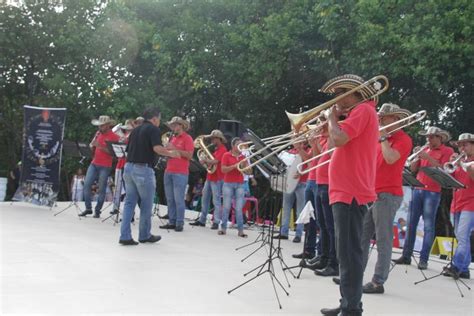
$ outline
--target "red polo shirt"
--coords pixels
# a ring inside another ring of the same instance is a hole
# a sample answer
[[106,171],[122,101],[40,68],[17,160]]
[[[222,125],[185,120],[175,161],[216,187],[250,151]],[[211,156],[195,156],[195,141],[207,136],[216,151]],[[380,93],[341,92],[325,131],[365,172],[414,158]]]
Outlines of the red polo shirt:
[[[436,149],[426,148],[424,151],[428,153],[432,157],[443,165],[445,163],[449,161],[451,156],[455,151],[450,147],[444,146],[446,145],[442,145]],[[423,171],[418,172],[417,179],[426,186],[418,189],[425,190],[435,192],[441,192],[441,188],[439,184],[426,175]],[[428,160],[421,159],[420,168],[425,167],[430,167],[431,165]]]
[[[224,182],[229,183],[243,183],[244,181],[243,174],[239,171],[236,169],[234,169],[226,173],[222,173],[224,174]],[[229,166],[237,164],[238,162],[243,160],[247,158],[244,157],[246,156],[240,155],[237,157],[233,156],[231,152],[229,151],[224,154],[222,158],[222,166]]]
[[379,135],[378,126],[378,117],[375,108],[375,102],[371,101],[367,101],[358,105],[351,111],[346,119],[339,123],[340,127],[349,137],[349,141],[342,147],[337,147],[333,153],[329,167],[329,191],[330,205],[339,202],[350,204],[354,198],[360,206],[376,200],[375,186],[377,147]]
[[[185,174],[189,174],[189,160],[182,157],[177,158],[169,158],[167,162],[167,166],[165,172],[172,173]],[[193,153],[194,149],[194,145],[193,140],[191,136],[185,132],[183,132],[179,135],[171,137],[170,143],[176,147],[176,149]]]
[[207,175],[207,180],[212,181],[218,181],[223,180],[224,176],[221,169],[222,161],[223,156],[227,151],[226,147],[222,144],[214,151],[213,155],[215,159],[219,161],[217,165],[216,170],[213,174],[209,173]]
[[[93,164],[104,167],[111,167],[113,160],[113,156],[107,152],[97,147],[94,152],[94,157],[92,161]],[[119,141],[120,137],[110,130],[109,129],[106,133],[102,133],[98,132],[98,135],[96,139],[98,143],[102,146],[107,147],[106,141],[115,142]]]
[[[474,211],[474,180],[470,178],[469,174],[461,168],[459,167],[452,175],[455,179],[464,184],[466,188],[462,189],[455,190],[453,195],[453,199],[454,207],[452,204],[451,210],[453,213],[463,211]],[[469,161],[473,161],[472,157]]]
[[412,140],[403,130],[399,130],[392,135],[387,141],[391,144],[391,148],[395,150],[400,154],[400,158],[393,164],[388,164],[383,157],[382,149],[382,145],[379,143],[377,147],[377,159],[376,182],[376,193],[384,192],[399,196],[403,196],[403,191],[402,187],[403,181],[402,176],[405,163],[412,150]]
[[[329,163],[328,163],[316,169],[316,179],[318,184],[327,185],[329,184]],[[327,151],[328,146],[328,142],[326,137],[322,137],[321,139],[322,151]],[[331,159],[331,155],[330,154],[326,154],[319,159],[318,164],[320,164],[327,161]]]

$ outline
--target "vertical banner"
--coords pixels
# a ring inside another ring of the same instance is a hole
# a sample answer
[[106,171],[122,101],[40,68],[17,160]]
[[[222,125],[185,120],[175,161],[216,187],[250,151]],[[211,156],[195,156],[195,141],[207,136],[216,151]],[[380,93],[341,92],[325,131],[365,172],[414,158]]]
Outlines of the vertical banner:
[[24,105],[24,112],[23,151],[22,158],[22,169],[19,187],[13,199],[16,201],[22,201],[31,203],[37,205],[52,207],[57,198],[60,184],[60,169],[62,154],[62,146],[64,131],[66,112],[66,108],[44,108],[28,106]]

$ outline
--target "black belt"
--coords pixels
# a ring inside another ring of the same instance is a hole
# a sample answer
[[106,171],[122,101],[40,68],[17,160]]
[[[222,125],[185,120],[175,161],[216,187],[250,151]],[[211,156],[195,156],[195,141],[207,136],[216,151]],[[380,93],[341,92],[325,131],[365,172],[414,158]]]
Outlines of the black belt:
[[153,165],[149,163],[141,163],[133,162],[129,162],[129,163],[140,166],[148,167],[153,168]]

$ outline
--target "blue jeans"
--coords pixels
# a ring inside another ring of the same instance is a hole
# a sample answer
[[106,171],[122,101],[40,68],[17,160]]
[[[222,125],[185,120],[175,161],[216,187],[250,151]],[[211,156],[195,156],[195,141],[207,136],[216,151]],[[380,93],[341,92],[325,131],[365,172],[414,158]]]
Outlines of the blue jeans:
[[188,175],[175,173],[171,173],[165,172],[164,177],[164,185],[168,208],[169,224],[179,226],[184,226],[185,201],[185,194],[186,186],[188,182]]
[[334,221],[332,209],[329,203],[328,185],[324,184],[318,184],[317,187],[316,203],[317,219],[318,223],[320,227],[320,239],[321,257],[328,260],[328,266],[336,268],[338,267],[338,262],[336,257],[335,234]]
[[111,169],[110,167],[105,167],[96,165],[91,163],[87,170],[84,185],[84,196],[85,206],[87,210],[92,210],[91,195],[91,191],[94,181],[98,179],[98,188],[99,186],[97,205],[96,203],[95,212],[99,214],[105,200],[106,191],[107,187],[107,180],[110,173]]
[[212,200],[214,207],[214,216],[213,221],[215,224],[219,224],[221,220],[222,210],[222,205],[221,201],[223,181],[211,181],[207,180],[204,185],[202,194],[201,207],[201,213],[199,221],[204,224],[206,223],[208,213],[210,208],[211,198],[212,196]]
[[222,230],[226,230],[230,211],[232,204],[232,199],[235,198],[235,214],[238,230],[241,231],[243,230],[243,218],[242,209],[244,205],[245,191],[244,187],[244,183],[235,183],[237,182],[230,183],[228,182],[223,184],[222,193],[223,191],[223,213],[222,222],[221,226]]
[[420,262],[427,262],[429,258],[429,254],[435,237],[435,222],[441,194],[438,192],[433,192],[425,190],[414,189],[410,206],[410,210],[408,216],[408,226],[407,235],[403,250],[403,257],[410,259],[412,255],[416,236],[416,228],[419,222],[420,217],[423,216],[424,224],[424,233],[422,249],[420,253]]
[[474,229],[474,211],[470,210],[465,210],[452,215],[453,224],[455,229],[455,235],[458,241],[458,245],[453,258],[453,264],[459,272],[468,272],[471,259],[471,250],[470,239],[471,233]]
[[[281,226],[281,232],[280,230],[281,235],[288,236],[289,230],[290,213],[296,199],[296,220],[299,216],[305,205],[305,193],[306,183],[298,183],[294,192],[290,193],[283,193],[283,206]],[[303,232],[304,224],[297,224],[296,231],[296,236],[301,237]]]
[[131,222],[137,202],[140,198],[140,211],[139,234],[139,240],[145,240],[151,237],[151,217],[156,187],[156,180],[154,170],[150,167],[139,164],[130,163],[126,163],[124,170],[123,177],[127,190],[124,203],[124,208],[121,226],[121,231],[120,240],[128,240],[132,239],[131,230]]
[[[311,218],[308,227],[307,232],[305,252],[307,252],[311,255],[315,255],[316,250],[319,255],[321,252],[321,248],[320,243],[317,243],[317,231],[319,227],[317,220]],[[316,217],[316,209],[315,207],[316,203],[317,189],[317,185],[314,180],[310,180],[306,182],[305,195],[305,204],[310,200],[315,210],[315,219]]]

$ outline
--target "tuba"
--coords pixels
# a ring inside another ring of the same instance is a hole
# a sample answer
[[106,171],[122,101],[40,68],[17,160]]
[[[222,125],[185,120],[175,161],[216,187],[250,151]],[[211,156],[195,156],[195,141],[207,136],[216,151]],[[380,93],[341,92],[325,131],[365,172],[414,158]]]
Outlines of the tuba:
[[197,155],[198,159],[201,165],[202,165],[206,168],[207,172],[211,174],[217,171],[217,165],[210,165],[204,162],[204,160],[213,160],[215,159],[213,155],[210,150],[209,145],[207,147],[204,141],[205,135],[199,135],[194,141],[194,146],[197,150],[198,148]]

